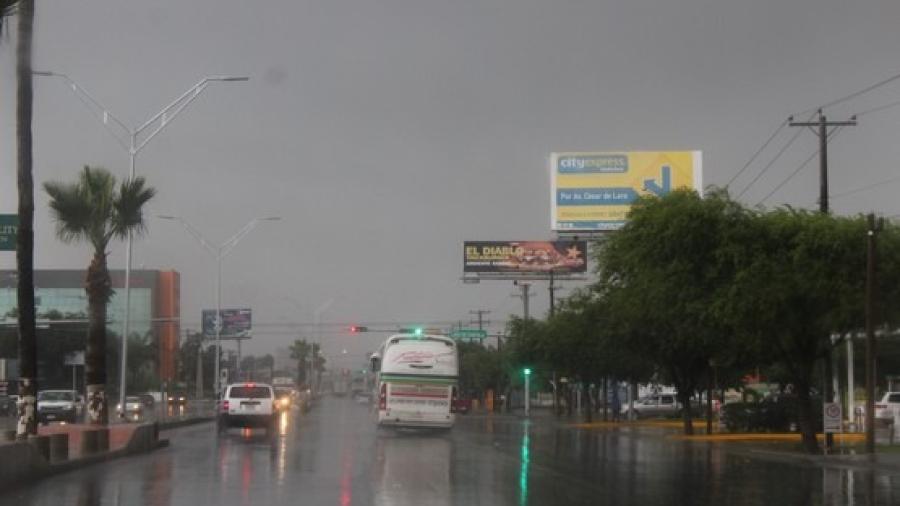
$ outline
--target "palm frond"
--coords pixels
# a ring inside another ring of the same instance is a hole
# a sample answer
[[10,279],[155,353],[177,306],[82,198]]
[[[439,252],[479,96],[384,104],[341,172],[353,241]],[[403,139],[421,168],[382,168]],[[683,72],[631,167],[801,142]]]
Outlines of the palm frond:
[[52,215],[56,224],[56,235],[64,242],[68,243],[88,239],[93,213],[89,202],[84,197],[77,183],[66,183],[54,181],[44,183],[44,190],[50,197],[50,206]]
[[15,14],[18,0],[0,0],[0,36],[6,35],[6,18],[7,18]]
[[113,204],[112,231],[116,237],[125,238],[130,231],[140,236],[146,229],[143,213],[143,206],[155,196],[156,190],[152,187],[147,186],[144,177],[138,177],[131,180],[123,181],[119,188],[119,191]]

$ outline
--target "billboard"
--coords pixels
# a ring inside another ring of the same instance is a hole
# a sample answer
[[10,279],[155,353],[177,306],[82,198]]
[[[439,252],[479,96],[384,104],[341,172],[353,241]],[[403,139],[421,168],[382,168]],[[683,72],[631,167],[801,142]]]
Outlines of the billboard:
[[558,273],[586,273],[587,255],[587,243],[583,241],[465,241],[464,246],[464,273],[547,273],[551,271]]
[[662,196],[677,188],[690,188],[702,191],[702,153],[698,151],[634,151],[636,152],[552,153],[550,161],[551,183],[551,229],[557,231],[600,231],[617,230],[624,225],[630,206],[639,196],[650,195]]
[[[252,310],[248,308],[243,309],[222,309],[221,313],[222,327],[220,331],[220,337],[225,338],[249,338],[252,334]],[[202,310],[202,330],[204,337],[214,337],[216,333],[216,310]]]
[[18,221],[18,215],[10,215],[4,214],[0,216],[0,251],[16,251]]

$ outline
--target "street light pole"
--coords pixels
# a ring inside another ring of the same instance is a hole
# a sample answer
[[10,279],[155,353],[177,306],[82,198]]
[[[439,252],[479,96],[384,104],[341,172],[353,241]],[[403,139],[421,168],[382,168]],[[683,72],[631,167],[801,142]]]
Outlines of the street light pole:
[[[103,125],[125,150],[129,155],[129,180],[133,180],[136,175],[135,167],[137,154],[178,115],[206,89],[210,82],[242,82],[250,80],[247,76],[212,75],[203,77],[200,81],[154,115],[138,128],[130,128],[113,114],[82,87],[66,74],[50,71],[32,71],[33,75],[59,78],[66,82],[79,99],[96,115]],[[125,405],[128,336],[130,332],[130,283],[133,249],[133,233],[129,231],[126,247],[126,261],[124,285],[125,302],[120,367],[120,387],[119,404]],[[138,138],[158,122],[158,125],[139,143]],[[128,137],[128,144],[122,139],[123,133]],[[124,409],[119,416],[124,417]]]
[[217,266],[217,272],[215,285],[216,297],[215,342],[214,392],[217,397],[221,392],[220,361],[221,347],[221,330],[222,326],[221,315],[221,285],[222,261],[245,236],[262,221],[277,221],[282,218],[277,216],[256,218],[249,222],[230,238],[220,245],[213,245],[194,227],[181,217],[169,215],[159,215],[158,218],[177,221],[186,229],[188,233],[198,241],[204,249],[215,258]]

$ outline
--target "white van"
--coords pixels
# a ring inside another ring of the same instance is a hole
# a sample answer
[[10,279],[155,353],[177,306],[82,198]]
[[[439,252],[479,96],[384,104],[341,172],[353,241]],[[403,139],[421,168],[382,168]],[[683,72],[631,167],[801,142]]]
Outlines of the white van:
[[275,408],[275,398],[274,389],[268,384],[250,382],[231,384],[226,387],[225,394],[219,406],[218,425],[220,432],[232,427],[253,428],[265,428],[268,433],[273,433],[275,428],[278,414]]
[[379,351],[372,358],[372,370],[377,371],[376,392],[379,425],[388,426],[430,428],[451,428],[455,421],[455,408],[457,397],[458,355],[455,341],[445,336],[433,335],[397,334],[387,339]]

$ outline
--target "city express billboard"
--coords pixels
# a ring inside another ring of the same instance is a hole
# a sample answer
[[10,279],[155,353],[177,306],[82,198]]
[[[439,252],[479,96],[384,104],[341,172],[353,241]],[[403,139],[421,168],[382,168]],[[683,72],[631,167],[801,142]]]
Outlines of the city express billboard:
[[464,246],[464,273],[546,273],[552,271],[558,273],[586,273],[587,241],[580,241],[465,241]]
[[[220,337],[225,338],[249,338],[252,334],[252,310],[248,308],[246,309],[221,309],[221,316],[222,326],[220,332]],[[216,310],[203,310],[202,311],[202,331],[205,338],[214,337],[216,333]]]
[[599,231],[616,230],[623,226],[632,203],[640,196],[649,195],[662,196],[677,188],[690,188],[702,191],[702,157],[700,151],[637,151],[633,152],[551,153],[551,175],[552,229],[558,231]]

